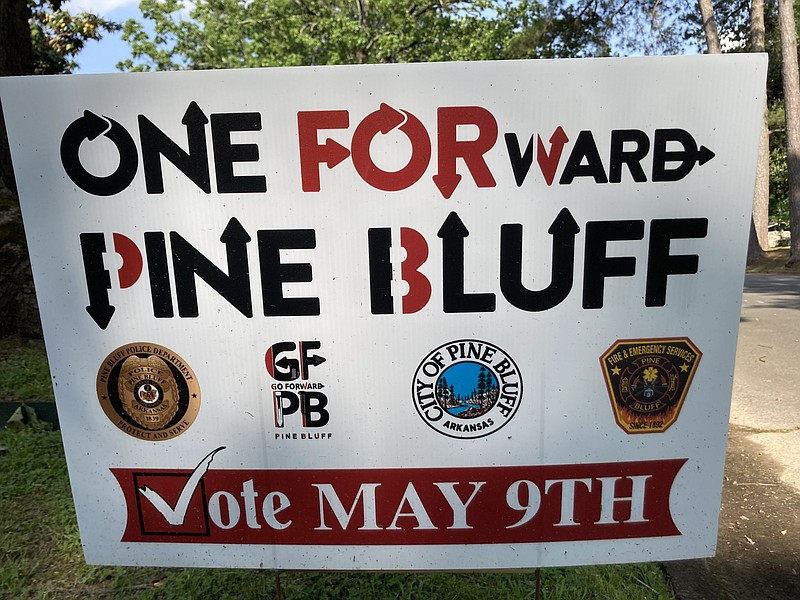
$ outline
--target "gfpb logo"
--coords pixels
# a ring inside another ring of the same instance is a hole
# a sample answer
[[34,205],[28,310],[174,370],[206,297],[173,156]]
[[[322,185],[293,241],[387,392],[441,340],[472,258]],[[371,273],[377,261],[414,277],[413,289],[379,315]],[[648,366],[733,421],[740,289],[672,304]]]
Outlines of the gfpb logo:
[[481,340],[466,339],[449,342],[438,347],[428,354],[419,365],[416,371],[412,388],[415,409],[426,424],[439,433],[453,438],[468,439],[483,437],[496,432],[511,420],[518,410],[522,396],[522,378],[518,367],[511,357],[497,346]]
[[328,424],[330,417],[328,410],[328,399],[323,390],[324,384],[312,380],[310,369],[322,364],[327,360],[318,351],[321,347],[321,342],[313,341],[285,341],[272,344],[265,354],[265,366],[269,375],[275,382],[271,384],[275,423],[276,428],[285,428],[287,418],[300,413],[302,428],[320,428]]

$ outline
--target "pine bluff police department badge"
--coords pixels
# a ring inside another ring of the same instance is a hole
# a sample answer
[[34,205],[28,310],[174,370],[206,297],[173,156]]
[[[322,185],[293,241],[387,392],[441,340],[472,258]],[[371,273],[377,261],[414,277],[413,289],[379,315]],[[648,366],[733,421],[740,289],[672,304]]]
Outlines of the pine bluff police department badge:
[[702,353],[688,338],[617,340],[600,359],[617,424],[628,433],[652,433],[663,432],[677,420]]
[[200,403],[200,390],[194,373],[181,357],[165,347],[149,343],[135,343],[118,348],[106,357],[97,375],[97,393],[103,410],[116,427],[130,435],[141,439],[153,441],[172,439],[187,429],[196,418]]

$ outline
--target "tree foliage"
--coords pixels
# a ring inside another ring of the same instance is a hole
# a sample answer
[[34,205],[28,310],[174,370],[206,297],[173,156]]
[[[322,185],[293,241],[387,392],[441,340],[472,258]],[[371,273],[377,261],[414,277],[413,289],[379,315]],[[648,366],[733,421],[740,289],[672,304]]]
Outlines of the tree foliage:
[[37,74],[51,74],[70,73],[77,67],[76,58],[87,41],[100,40],[104,33],[118,31],[122,25],[87,12],[72,14],[61,8],[62,0],[28,0],[31,16],[29,21],[31,42],[34,62],[33,71]]
[[140,5],[143,16],[152,23],[152,35],[144,24],[131,20],[125,24],[123,37],[131,46],[133,58],[120,65],[126,70],[174,70],[180,68],[218,68],[365,63],[410,62],[433,60],[459,60],[501,58],[502,41],[512,34],[508,20],[498,16],[506,12],[508,5],[482,0],[470,2],[426,2],[387,0],[276,0],[257,2],[241,0],[198,0],[187,13],[181,0],[143,0]]
[[[685,53],[687,47],[696,46],[703,38],[702,29],[698,27],[697,4],[696,0],[546,0],[545,8],[539,14],[529,11],[517,15],[515,34],[509,41],[508,46],[512,54],[518,54],[519,45],[527,47],[524,57],[531,58],[610,56],[629,55],[668,55]],[[514,3],[515,10],[522,8],[525,2]]]
[[[127,21],[123,36],[132,49],[132,57],[118,66],[133,71],[394,62],[607,56],[634,54],[674,54],[706,49],[703,23],[696,0],[475,0],[471,1],[357,0],[198,0],[189,4],[183,0],[141,0],[140,7],[145,21]],[[750,0],[714,0],[713,9],[723,52],[752,51]],[[770,57],[768,79],[768,104],[772,112],[783,110],[782,62],[776,0],[765,0],[765,45]],[[781,219],[787,211],[783,124],[771,122],[770,214]]]
[[634,52],[645,54],[673,54],[682,51],[687,27],[676,8],[687,0],[532,0],[413,1],[409,0],[197,0],[188,10],[183,0],[141,0],[140,7],[146,23],[130,20],[125,24],[123,38],[131,45],[132,57],[118,66],[126,70],[162,70],[336,64],[556,57],[606,56]]

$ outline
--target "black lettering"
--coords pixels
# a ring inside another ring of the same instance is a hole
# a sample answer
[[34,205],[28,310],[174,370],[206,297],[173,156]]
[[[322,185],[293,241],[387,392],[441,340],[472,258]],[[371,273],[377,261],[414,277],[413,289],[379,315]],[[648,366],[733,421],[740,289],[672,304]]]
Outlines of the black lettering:
[[261,131],[261,115],[257,113],[225,113],[211,115],[212,138],[214,153],[217,188],[219,193],[265,193],[267,188],[266,177],[262,175],[234,175],[234,162],[257,162],[259,158],[258,146],[254,144],[232,144],[230,133],[236,131]]
[[[585,130],[580,132],[570,155],[567,161],[559,183],[563,185],[571,184],[576,177],[591,177],[599,184],[608,182],[608,180],[592,132]],[[582,164],[585,159],[587,164]]]
[[303,417],[303,426],[308,427],[323,427],[329,422],[330,418],[328,411],[324,409],[328,403],[327,397],[322,392],[310,392],[306,391],[300,393],[302,407],[301,410]]
[[[60,146],[60,156],[64,170],[73,182],[84,191],[97,196],[109,196],[117,194],[127,188],[134,178],[138,168],[138,153],[134,140],[121,124],[107,117],[101,117],[89,111],[85,111],[84,116],[71,123],[63,134]],[[119,154],[119,165],[112,174],[102,177],[89,173],[80,161],[80,148],[84,140],[94,141],[101,134],[114,144]]]
[[[698,148],[693,136],[683,129],[662,129],[655,131],[654,141],[652,181],[659,182],[677,181],[687,176],[696,164],[703,165],[715,156],[714,152],[704,146]],[[667,150],[667,146],[671,142],[678,144],[683,148],[680,150]],[[667,162],[680,163],[673,168],[667,168]]]
[[195,276],[199,277],[224,298],[246,317],[252,317],[252,305],[246,244],[252,240],[236,218],[232,218],[220,238],[226,245],[228,268],[230,273],[226,274],[176,232],[170,232],[170,240],[172,248],[174,273],[179,315],[183,317],[198,317],[198,312]]
[[321,314],[319,298],[311,297],[302,298],[298,297],[288,298],[283,297],[283,282],[307,283],[312,281],[312,266],[307,263],[281,263],[280,251],[286,249],[312,249],[316,247],[315,231],[311,229],[297,230],[282,230],[258,231],[257,235],[262,285],[263,306],[264,316],[308,316]]
[[517,187],[521,187],[532,165],[534,156],[533,152],[534,136],[531,136],[526,147],[524,154],[521,151],[517,136],[513,133],[505,133],[504,137],[510,161],[514,175]]
[[632,276],[635,272],[636,257],[607,257],[607,242],[614,241],[641,240],[644,235],[644,221],[636,220],[628,221],[610,221],[588,222],[586,226],[586,242],[584,268],[583,308],[588,309],[602,308],[603,303],[605,278],[610,277]]
[[442,240],[443,280],[442,286],[443,294],[443,312],[448,313],[465,313],[494,312],[496,300],[494,293],[476,293],[468,294],[464,292],[464,238],[468,237],[469,232],[455,212],[451,212],[437,234]]
[[80,237],[80,242],[88,293],[89,304],[86,308],[87,312],[101,329],[106,329],[115,311],[115,307],[109,304],[108,291],[111,287],[110,274],[104,267],[103,258],[106,248],[104,234],[100,233],[82,233]]
[[141,143],[142,159],[147,192],[151,194],[163,194],[164,188],[161,158],[162,156],[188,177],[195,185],[207,194],[211,192],[205,125],[208,123],[208,119],[196,102],[191,102],[184,115],[182,122],[186,127],[187,135],[188,153],[184,150],[157,127],[144,115],[138,115]]
[[500,255],[500,286],[504,297],[515,307],[525,311],[536,312],[550,309],[562,302],[571,291],[573,282],[575,238],[580,229],[568,209],[564,208],[556,218],[548,231],[553,237],[551,282],[546,288],[536,291],[527,289],[522,282],[522,224],[505,224],[501,226]]
[[391,292],[392,268],[390,257],[391,233],[391,228],[369,228],[368,235],[369,270],[370,283],[371,314],[393,314],[393,300]]
[[[611,134],[611,142],[609,172],[610,183],[621,183],[623,165],[627,165],[632,177],[635,182],[646,182],[647,178],[641,165],[641,161],[646,157],[650,149],[650,140],[646,133],[640,130],[632,129],[628,130],[613,130]],[[625,143],[632,143],[636,145],[634,149],[625,151]]]
[[677,239],[704,238],[707,234],[708,226],[708,218],[693,218],[691,219],[669,219],[653,220],[650,227],[650,234],[645,301],[645,306],[665,306],[668,275],[689,274],[694,274],[698,272],[699,259],[698,255],[670,255],[670,240]]
[[155,318],[170,318],[174,316],[174,311],[171,294],[171,287],[168,270],[165,237],[162,232],[145,232],[144,237],[153,310]]

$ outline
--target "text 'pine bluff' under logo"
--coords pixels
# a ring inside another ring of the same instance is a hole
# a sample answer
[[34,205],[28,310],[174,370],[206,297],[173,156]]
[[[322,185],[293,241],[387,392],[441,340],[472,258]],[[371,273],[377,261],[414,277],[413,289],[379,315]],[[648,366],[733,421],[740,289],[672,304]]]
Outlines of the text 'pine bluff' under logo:
[[465,439],[482,437],[495,432],[505,425],[518,410],[522,394],[522,380],[517,366],[511,358],[497,346],[478,340],[457,340],[443,345],[430,352],[420,364],[416,371],[412,388],[415,407],[419,415],[431,428],[449,437]]
[[97,394],[104,412],[119,429],[132,436],[145,440],[156,441],[172,439],[186,430],[194,422],[200,407],[200,390],[194,373],[181,357],[165,347],[149,343],[135,343],[118,348],[106,357],[97,375]]
[[663,432],[677,420],[702,353],[688,338],[661,339],[617,340],[600,359],[616,420],[619,426],[629,433],[652,433]]

